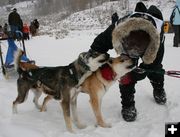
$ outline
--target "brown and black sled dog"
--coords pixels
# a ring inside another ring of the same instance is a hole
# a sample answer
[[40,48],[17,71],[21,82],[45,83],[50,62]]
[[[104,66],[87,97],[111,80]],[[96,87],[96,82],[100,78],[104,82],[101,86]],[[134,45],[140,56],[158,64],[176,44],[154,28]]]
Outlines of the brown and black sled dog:
[[[102,64],[106,63],[109,58],[109,57],[108,53],[102,54],[96,52],[92,52],[90,51],[81,53],[77,59],[73,62],[66,66],[50,67],[39,67],[31,64],[25,63],[20,62],[20,59],[23,53],[21,50],[18,50],[17,54],[15,57],[15,66],[17,71],[19,75],[19,77],[17,81],[17,87],[18,93],[17,97],[13,103],[13,112],[17,114],[17,105],[24,102],[28,95],[29,89],[33,90],[35,94],[34,99],[35,106],[39,109],[42,107],[38,104],[38,100],[41,95],[42,92],[60,101],[62,108],[66,125],[68,131],[73,132],[71,119],[70,114],[71,114],[70,109],[70,104],[72,104],[72,98],[77,91],[76,88],[84,82],[84,80],[100,67]],[[77,125],[78,128],[82,128],[81,125]]]
[[[78,117],[77,110],[77,97],[79,92],[81,92],[89,94],[90,98],[90,103],[94,112],[96,118],[97,124],[98,125],[102,127],[111,127],[111,125],[104,122],[101,111],[101,106],[102,98],[115,81],[119,79],[127,73],[131,71],[135,66],[133,62],[130,58],[125,55],[121,55],[121,56],[115,58],[111,58],[108,62],[101,67],[90,76],[76,89],[77,91],[72,98],[71,106],[72,108],[72,116],[74,117],[74,121],[79,125],[82,125]],[[53,97],[48,95],[49,96],[45,97],[41,110],[42,111],[46,111],[46,107],[47,103]],[[104,75],[103,73],[104,69],[107,73]],[[109,75],[108,77],[107,79],[107,75]]]

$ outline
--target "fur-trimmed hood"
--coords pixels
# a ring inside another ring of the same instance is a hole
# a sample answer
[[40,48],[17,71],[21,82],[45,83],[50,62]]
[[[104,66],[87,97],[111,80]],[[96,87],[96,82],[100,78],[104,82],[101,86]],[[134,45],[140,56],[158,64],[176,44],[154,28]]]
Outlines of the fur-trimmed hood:
[[[155,28],[151,22],[145,19],[140,18],[136,18],[132,17],[123,22],[118,24],[113,31],[112,36],[112,40],[113,46],[117,54],[121,54],[125,52],[124,47],[124,38],[128,37],[132,31],[144,31],[149,37],[149,42],[145,41],[146,40],[142,37],[140,40],[136,41],[136,44],[143,42],[143,43],[147,43],[149,44],[143,46],[146,46],[146,50],[142,53],[145,53],[141,56],[144,63],[147,64],[151,64],[155,60],[160,44],[160,35],[156,28]],[[128,46],[135,46],[133,45],[125,45]],[[131,39],[131,36],[130,38],[127,39]],[[137,50],[136,52],[138,52]]]

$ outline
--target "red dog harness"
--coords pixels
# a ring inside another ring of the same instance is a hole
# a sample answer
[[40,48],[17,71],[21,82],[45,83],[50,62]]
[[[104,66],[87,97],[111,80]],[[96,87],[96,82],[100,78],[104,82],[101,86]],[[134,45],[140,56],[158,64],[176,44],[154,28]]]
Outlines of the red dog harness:
[[103,78],[109,81],[111,80],[115,80],[114,79],[116,75],[116,72],[115,74],[111,67],[107,64],[104,64],[101,68],[100,66],[100,71]]

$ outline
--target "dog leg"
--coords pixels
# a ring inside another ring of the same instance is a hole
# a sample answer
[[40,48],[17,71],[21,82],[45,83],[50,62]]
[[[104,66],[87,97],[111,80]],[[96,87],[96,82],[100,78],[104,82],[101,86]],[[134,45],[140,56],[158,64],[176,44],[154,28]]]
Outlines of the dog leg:
[[67,130],[72,133],[74,133],[73,129],[72,128],[72,122],[70,116],[70,96],[69,98],[67,97],[69,99],[63,99],[61,103],[62,109],[63,109],[63,113],[66,125]]
[[86,128],[86,125],[81,124],[81,123],[78,116],[77,107],[77,98],[79,91],[77,94],[76,92],[76,96],[75,94],[71,100],[71,105],[72,115],[75,125],[80,129]]
[[12,109],[13,113],[17,113],[17,105],[23,103],[27,98],[30,87],[28,83],[28,82],[25,81],[21,79],[18,79],[17,82],[17,87],[18,95],[15,101],[13,101],[13,105]]
[[98,125],[105,128],[109,128],[112,126],[109,124],[105,123],[102,117],[101,108],[101,106],[102,98],[105,92],[104,93],[100,92],[99,92],[98,96],[96,93],[89,93],[90,95],[90,103],[94,112],[97,122]]
[[47,95],[44,99],[43,103],[41,107],[40,112],[43,112],[47,110],[47,105],[48,101],[52,99],[53,97],[49,95]]
[[42,91],[40,90],[33,90],[34,96],[34,97],[33,101],[37,109],[41,109],[41,104],[40,106],[38,101],[42,93]]

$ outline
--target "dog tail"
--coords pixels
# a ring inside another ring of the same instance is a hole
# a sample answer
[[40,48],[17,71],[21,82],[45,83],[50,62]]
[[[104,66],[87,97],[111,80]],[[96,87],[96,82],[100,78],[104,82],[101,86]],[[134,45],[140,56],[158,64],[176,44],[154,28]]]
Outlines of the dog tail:
[[16,71],[19,72],[19,71],[21,68],[20,69],[20,64],[21,58],[24,53],[21,49],[18,49],[14,56],[14,66]]

